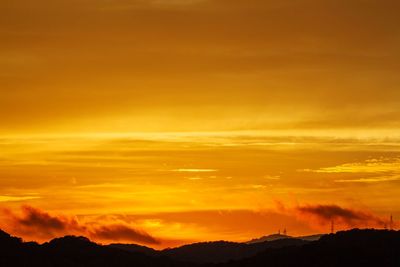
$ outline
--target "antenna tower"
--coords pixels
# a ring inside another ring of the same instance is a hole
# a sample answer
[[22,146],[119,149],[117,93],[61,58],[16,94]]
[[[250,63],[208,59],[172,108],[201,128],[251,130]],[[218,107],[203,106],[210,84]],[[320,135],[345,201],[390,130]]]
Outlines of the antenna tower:
[[390,219],[389,230],[393,230],[393,217],[394,216],[390,215]]

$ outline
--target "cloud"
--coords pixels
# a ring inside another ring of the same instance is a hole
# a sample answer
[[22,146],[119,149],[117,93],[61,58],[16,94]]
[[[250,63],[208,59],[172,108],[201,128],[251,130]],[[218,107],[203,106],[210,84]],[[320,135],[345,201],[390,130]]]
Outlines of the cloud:
[[136,228],[135,226],[119,221],[110,222],[109,220],[103,222],[93,221],[80,222],[77,218],[69,216],[58,215],[54,215],[36,208],[29,206],[22,206],[19,214],[7,209],[2,209],[6,224],[2,226],[14,234],[22,236],[29,239],[41,241],[46,241],[53,238],[65,235],[81,235],[89,237],[95,241],[101,242],[116,241],[135,242],[143,244],[159,244],[160,241],[144,231]]
[[213,169],[176,169],[171,171],[178,172],[201,172],[199,173],[204,172],[216,172],[219,170]]
[[52,229],[56,230],[56,231],[65,229],[67,225],[67,222],[61,218],[52,216],[47,213],[41,211],[32,207],[28,206],[24,206],[23,208],[24,212],[24,216],[22,217],[15,217],[17,223],[18,222],[22,226],[39,228]]
[[386,222],[382,219],[368,212],[341,207],[337,205],[307,205],[303,206],[299,206],[295,209],[300,217],[305,217],[310,218],[310,217],[321,224],[327,223],[335,220],[335,225],[336,223],[351,227],[368,226],[380,227],[384,226]]
[[107,240],[112,241],[126,241],[133,240],[137,242],[148,244],[159,244],[159,240],[156,239],[144,231],[140,231],[131,227],[127,225],[117,224],[113,224],[115,225],[110,225],[102,226],[95,228],[89,235],[95,239]]
[[388,176],[386,177],[379,177],[367,178],[349,179],[339,179],[334,181],[334,182],[339,183],[374,183],[391,181],[395,181],[400,180],[400,176]]
[[80,224],[76,219],[72,217],[60,216],[55,216],[48,213],[39,209],[29,206],[21,206],[21,213],[17,214],[9,210],[3,211],[7,216],[8,224],[13,230],[19,234],[24,235],[28,235],[32,234],[36,236],[40,239],[45,239],[54,237],[65,234],[77,234],[85,232],[86,228]]
[[363,162],[348,163],[331,167],[322,168],[313,170],[311,169],[307,169],[301,170],[306,172],[327,173],[400,173],[400,158],[381,158],[377,159],[370,159]]
[[[383,158],[369,159],[361,162],[357,162],[347,163],[335,166],[327,167],[316,169],[304,169],[298,171],[305,172],[321,173],[330,174],[334,174],[350,175],[351,177],[343,179],[343,178],[334,180],[334,182],[339,183],[375,183],[382,182],[395,181],[400,179],[400,158],[385,158],[381,157]],[[362,177],[354,177],[354,175],[360,176]]]
[[0,202],[14,202],[30,200],[40,199],[42,197],[38,196],[14,196],[4,195],[0,195]]

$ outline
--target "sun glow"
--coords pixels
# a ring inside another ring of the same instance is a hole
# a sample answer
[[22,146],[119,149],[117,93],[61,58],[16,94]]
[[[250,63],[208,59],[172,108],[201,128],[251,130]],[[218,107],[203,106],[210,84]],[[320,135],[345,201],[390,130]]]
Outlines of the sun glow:
[[[29,239],[44,241],[63,234],[85,234],[101,242],[110,242],[111,234],[126,242],[137,242],[156,247],[164,247],[200,240],[246,240],[287,227],[292,233],[301,235],[329,231],[329,220],[320,214],[339,212],[359,214],[378,227],[378,219],[393,214],[400,217],[400,162],[400,79],[398,68],[400,50],[398,5],[396,1],[271,1],[219,0],[167,1],[135,0],[94,1],[13,0],[0,2],[0,220],[0,227]],[[342,223],[338,228],[364,227],[361,220],[340,219]]]

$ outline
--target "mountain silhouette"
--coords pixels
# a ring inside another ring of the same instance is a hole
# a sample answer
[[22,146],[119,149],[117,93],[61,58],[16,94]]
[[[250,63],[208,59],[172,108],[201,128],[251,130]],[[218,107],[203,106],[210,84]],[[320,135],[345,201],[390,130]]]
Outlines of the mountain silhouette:
[[373,230],[363,230],[356,229],[323,236],[317,241],[311,242],[302,246],[293,247],[285,247],[278,249],[268,249],[260,253],[253,257],[218,265],[218,267],[245,267],[272,266],[276,267],[299,266],[315,267],[319,266],[330,267],[361,267],[378,266],[391,267],[400,266],[400,232],[393,231]]
[[160,251],[144,246],[135,244],[130,244],[116,243],[113,243],[108,245],[108,247],[110,247],[114,248],[131,252],[137,252],[152,256],[155,256],[160,254]]
[[154,267],[158,266],[165,267],[176,267],[187,266],[181,263],[173,261],[166,257],[153,257],[137,252],[130,252],[119,249],[97,244],[84,237],[68,236],[55,239],[47,243],[40,245],[33,242],[24,243],[20,238],[13,237],[2,231],[0,233],[0,267],[38,266],[43,267],[104,267],[109,266],[122,267],[133,266]]
[[297,239],[279,239],[281,240],[270,241],[251,244],[221,241],[213,242],[206,242],[191,244],[176,248],[164,250],[161,253],[173,259],[187,262],[206,263],[217,263],[241,259],[253,256],[269,248],[280,248],[290,246],[298,246],[306,244],[308,242]]
[[241,243],[222,241],[196,243],[175,248],[171,248],[159,251],[147,247],[134,244],[111,244],[107,246],[131,252],[139,252],[153,256],[166,256],[172,259],[186,262],[201,263],[218,263],[232,260],[241,259],[253,256],[262,251],[268,248],[279,248],[287,246],[293,246],[302,245],[308,242],[302,240],[290,238],[283,239],[265,242],[260,242],[252,244]]
[[400,232],[384,230],[361,230],[355,229],[322,236],[318,241],[308,241],[290,238],[251,244],[220,241],[198,243],[160,251],[137,245],[115,244],[105,246],[97,244],[84,237],[68,236],[54,239],[44,244],[38,244],[34,242],[24,242],[20,239],[0,230],[0,267],[26,266],[63,267],[102,267],[108,266],[123,267],[127,266],[154,267],[158,266],[165,267],[254,267],[262,266],[281,267],[287,266],[306,267],[322,266],[331,267],[362,267],[376,266],[383,267],[400,267]]

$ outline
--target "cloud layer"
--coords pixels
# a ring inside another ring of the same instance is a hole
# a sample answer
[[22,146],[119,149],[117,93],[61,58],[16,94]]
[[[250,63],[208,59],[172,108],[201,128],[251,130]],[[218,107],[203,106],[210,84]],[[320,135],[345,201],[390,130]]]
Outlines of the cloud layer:
[[7,226],[14,234],[19,235],[36,240],[45,241],[57,237],[65,235],[81,235],[86,236],[96,241],[102,242],[119,241],[129,242],[152,245],[159,244],[160,241],[144,231],[126,223],[122,222],[116,222],[112,223],[108,222],[95,222],[91,221],[85,222],[80,222],[77,218],[59,215],[54,215],[30,206],[23,206],[18,214],[9,210],[3,210],[3,215],[5,215],[7,222]]
[[356,210],[348,208],[341,207],[337,205],[306,205],[304,206],[299,206],[295,209],[301,217],[310,217],[314,219],[319,223],[328,224],[333,221],[337,224],[340,224],[349,227],[368,227],[366,226],[382,228],[387,222],[379,217],[365,211]]
[[[286,228],[292,236],[329,232],[332,220],[335,226],[335,230],[344,230],[352,228],[386,228],[398,226],[396,220],[391,226],[389,218],[382,218],[369,211],[345,207],[337,205],[324,205],[320,204],[300,205],[293,207],[285,207],[282,202],[277,201],[276,210],[247,211],[243,210],[172,212],[141,215],[113,215],[91,216],[79,218],[52,214],[30,206],[23,206],[19,213],[8,210],[3,210],[3,223],[4,230],[28,240],[33,240],[43,242],[53,238],[68,235],[86,236],[95,241],[105,243],[121,242],[142,244],[158,248],[162,248],[196,242],[214,240],[246,241],[252,238],[273,233],[279,229]],[[151,230],[164,238],[156,238],[146,231]],[[236,224],[240,220],[245,226]],[[164,234],[169,231],[169,236]],[[171,238],[175,234],[175,239]]]

